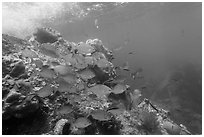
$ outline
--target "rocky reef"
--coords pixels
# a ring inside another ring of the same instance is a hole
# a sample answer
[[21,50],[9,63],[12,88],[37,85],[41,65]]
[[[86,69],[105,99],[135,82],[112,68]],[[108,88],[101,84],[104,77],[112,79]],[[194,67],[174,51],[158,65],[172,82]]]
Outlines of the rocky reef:
[[170,134],[182,135],[191,134],[184,125],[174,123],[169,117],[168,111],[161,109],[153,104],[147,99],[141,100],[141,94],[139,90],[133,89],[127,84],[123,82],[116,81],[117,76],[114,65],[112,63],[113,56],[112,51],[108,50],[99,39],[90,39],[85,42],[75,43],[63,39],[60,33],[50,28],[40,28],[36,33],[24,40],[4,34],[2,36],[2,126],[2,134],[8,135],[9,134],[39,135],[43,134],[50,135],[133,135]]

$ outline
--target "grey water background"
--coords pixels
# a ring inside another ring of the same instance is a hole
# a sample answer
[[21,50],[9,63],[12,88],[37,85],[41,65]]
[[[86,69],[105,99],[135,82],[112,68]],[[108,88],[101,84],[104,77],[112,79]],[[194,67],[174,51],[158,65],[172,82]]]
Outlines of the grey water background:
[[[63,37],[69,41],[78,42],[96,38],[100,39],[107,48],[114,50],[114,57],[113,64],[116,66],[120,66],[128,61],[131,72],[135,71],[139,68],[143,68],[142,74],[145,78],[133,80],[130,76],[130,72],[122,71],[116,72],[126,78],[126,83],[130,85],[132,89],[140,89],[142,92],[143,98],[148,98],[157,105],[170,111],[171,117],[178,124],[182,123],[194,134],[202,134],[202,3],[142,3],[137,3],[79,3],[80,9],[75,10],[83,12],[82,16],[75,18],[69,14],[65,14],[50,21],[41,23],[42,26],[54,28],[61,33]],[[131,50],[135,54],[128,54]],[[22,17],[26,18],[27,14]]]

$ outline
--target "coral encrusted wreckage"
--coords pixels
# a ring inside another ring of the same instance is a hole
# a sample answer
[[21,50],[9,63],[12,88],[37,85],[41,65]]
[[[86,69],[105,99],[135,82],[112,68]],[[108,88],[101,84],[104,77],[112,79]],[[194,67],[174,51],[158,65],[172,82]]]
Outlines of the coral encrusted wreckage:
[[19,38],[2,33],[2,123],[3,127],[2,134],[46,135],[109,135],[132,135],[171,134],[190,134],[183,124],[179,125],[170,120],[168,111],[159,108],[153,104],[147,99],[141,100],[141,95],[138,89],[132,91],[131,87],[124,83],[118,83],[113,80],[118,76],[112,63],[113,56],[112,52],[105,47],[100,39],[90,39],[85,42],[76,43],[67,41],[56,31],[50,28],[40,28],[37,32],[23,40]]

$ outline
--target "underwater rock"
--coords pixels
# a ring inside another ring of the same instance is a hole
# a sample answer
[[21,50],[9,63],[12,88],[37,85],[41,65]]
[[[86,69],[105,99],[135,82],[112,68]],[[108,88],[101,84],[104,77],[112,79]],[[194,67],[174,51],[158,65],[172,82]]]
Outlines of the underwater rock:
[[118,108],[122,108],[128,110],[130,110],[132,108],[132,104],[133,100],[132,101],[130,87],[129,85],[125,85],[124,83],[119,83],[121,84],[116,84],[113,88],[111,93],[108,96],[108,100],[112,102],[112,107]]
[[131,101],[132,101],[129,96],[130,95],[125,92],[124,92],[120,94],[118,94],[110,93],[108,96],[108,100],[112,102],[111,107],[113,108],[117,108],[126,110],[130,110],[131,108],[131,104],[132,106]]
[[20,99],[20,97],[23,95],[15,91],[15,89],[11,89],[8,95],[7,94],[7,98],[5,100],[6,103],[13,103]]
[[69,129],[70,131],[69,127],[70,129],[70,124],[68,120],[66,119],[60,119],[56,124],[54,128],[54,134],[57,135],[67,135],[70,133]]
[[105,59],[102,59],[98,60],[96,64],[97,64],[98,67],[103,69],[104,68],[110,67],[111,63],[110,65],[110,62]]
[[38,29],[36,33],[33,35],[37,38],[35,38],[37,42],[38,41],[40,43],[53,43],[57,41],[59,37],[61,37],[60,33],[59,33],[54,30],[50,28],[41,28],[39,29]]
[[62,56],[62,57],[65,61],[67,65],[72,65],[73,67],[75,63],[76,65],[76,59],[72,57],[74,56],[71,54],[67,54],[69,55]]
[[82,42],[80,43],[79,44],[77,47],[78,52],[81,54],[87,55],[91,55],[91,52],[92,54],[95,50],[93,47],[85,43]]
[[147,132],[152,133],[156,132],[159,128],[158,125],[159,127],[159,122],[157,121],[157,117],[155,113],[146,111],[142,111],[141,116],[141,120],[140,118],[141,122],[141,125],[142,129],[146,130]]
[[99,52],[95,52],[92,54],[92,58],[93,56],[96,61],[97,61],[101,59],[106,59],[105,55],[103,54],[105,53]]
[[141,101],[141,97],[142,95],[140,90],[136,89],[134,91],[130,93],[130,96],[132,104],[131,104],[133,108],[137,107],[138,105]]
[[95,65],[92,69],[96,76],[96,79],[98,83],[103,83],[108,80],[114,77],[116,74],[115,70],[112,68],[108,68],[108,70],[105,69],[107,68],[102,69],[96,66]]
[[96,110],[91,113],[91,118],[90,118],[93,123],[94,123],[97,130],[98,130],[99,134],[106,135],[118,135],[120,130],[121,124],[119,123],[115,120],[113,115],[104,110]]
[[12,100],[10,95],[9,99],[10,101],[5,104],[3,108],[4,113],[8,115],[9,116],[13,116],[17,118],[21,118],[29,116],[32,112],[33,113],[39,109],[42,104],[41,105],[41,101],[40,98],[35,95],[30,95],[26,96],[26,97],[22,95],[17,97],[15,96],[17,95],[14,96],[16,100],[13,100],[13,102],[11,102]]
[[15,46],[15,45],[19,45],[21,49],[25,48],[28,42],[25,40],[9,35],[5,34],[2,34],[2,51],[3,55],[7,54],[11,54],[13,52],[17,52],[14,50],[17,50]]
[[9,59],[7,57],[3,56],[2,59],[2,77],[4,77],[10,73],[12,69],[10,66],[10,64],[14,63]]
[[75,59],[75,62],[71,64],[77,69],[80,70],[84,69],[88,67],[88,64],[86,64],[85,59],[85,57],[81,54],[76,54],[72,57]]
[[102,42],[102,41],[98,39],[95,39],[93,40],[90,39],[86,41],[86,44],[88,44],[92,46],[96,49],[96,51],[103,53],[110,62],[113,58],[113,56],[112,51],[111,51],[106,48],[105,47]]
[[86,56],[85,59],[85,63],[90,66],[94,66],[95,62],[95,58],[91,56]]

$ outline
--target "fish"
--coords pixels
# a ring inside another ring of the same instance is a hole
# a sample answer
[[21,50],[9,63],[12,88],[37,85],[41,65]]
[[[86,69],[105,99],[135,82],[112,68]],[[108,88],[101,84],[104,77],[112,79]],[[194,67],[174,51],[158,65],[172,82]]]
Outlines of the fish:
[[131,75],[131,79],[132,77],[135,81],[136,77],[136,73],[135,72],[130,74]]
[[134,52],[128,52],[128,54],[134,54]]
[[120,83],[124,83],[125,79],[126,80],[125,76],[120,75],[116,76],[114,79],[110,79],[104,82],[105,83],[116,83],[116,84]]
[[141,79],[145,78],[143,77],[145,76],[140,75],[136,78]]
[[130,71],[129,68],[129,63],[127,62],[125,62],[122,67],[122,69],[126,71]]
[[137,89],[135,89],[134,91],[133,89],[133,94],[137,96],[142,96],[141,91]]
[[122,47],[124,46],[122,46],[112,49],[112,51],[118,51],[124,48]]
[[120,70],[121,69],[120,66],[116,66],[115,69],[118,70],[116,69]]
[[142,69],[141,67],[136,70],[138,72],[142,72],[143,71],[143,67]]
[[95,22],[94,22],[97,29],[99,28],[98,23],[98,19],[95,19]]
[[127,46],[130,40],[128,39],[127,38],[124,42],[124,45]]
[[39,49],[41,53],[47,56],[49,56],[53,58],[58,58],[59,56],[56,52],[56,50],[54,46],[52,45],[46,44],[44,44],[40,46]]
[[129,67],[129,63],[127,62],[126,62],[121,66],[116,66],[115,69],[118,70],[116,69],[121,70],[130,71]]
[[184,36],[184,29],[181,29],[181,35]]
[[145,77],[141,75],[141,73],[143,70],[143,68],[139,67],[141,68],[139,68],[134,72],[129,75],[134,79],[139,78],[137,79],[141,79]]
[[141,89],[146,89],[147,87],[148,86],[145,85],[141,86]]
[[138,105],[141,101],[141,97],[142,95],[140,90],[136,89],[134,90],[130,93],[130,98],[132,107],[134,108],[138,106]]

